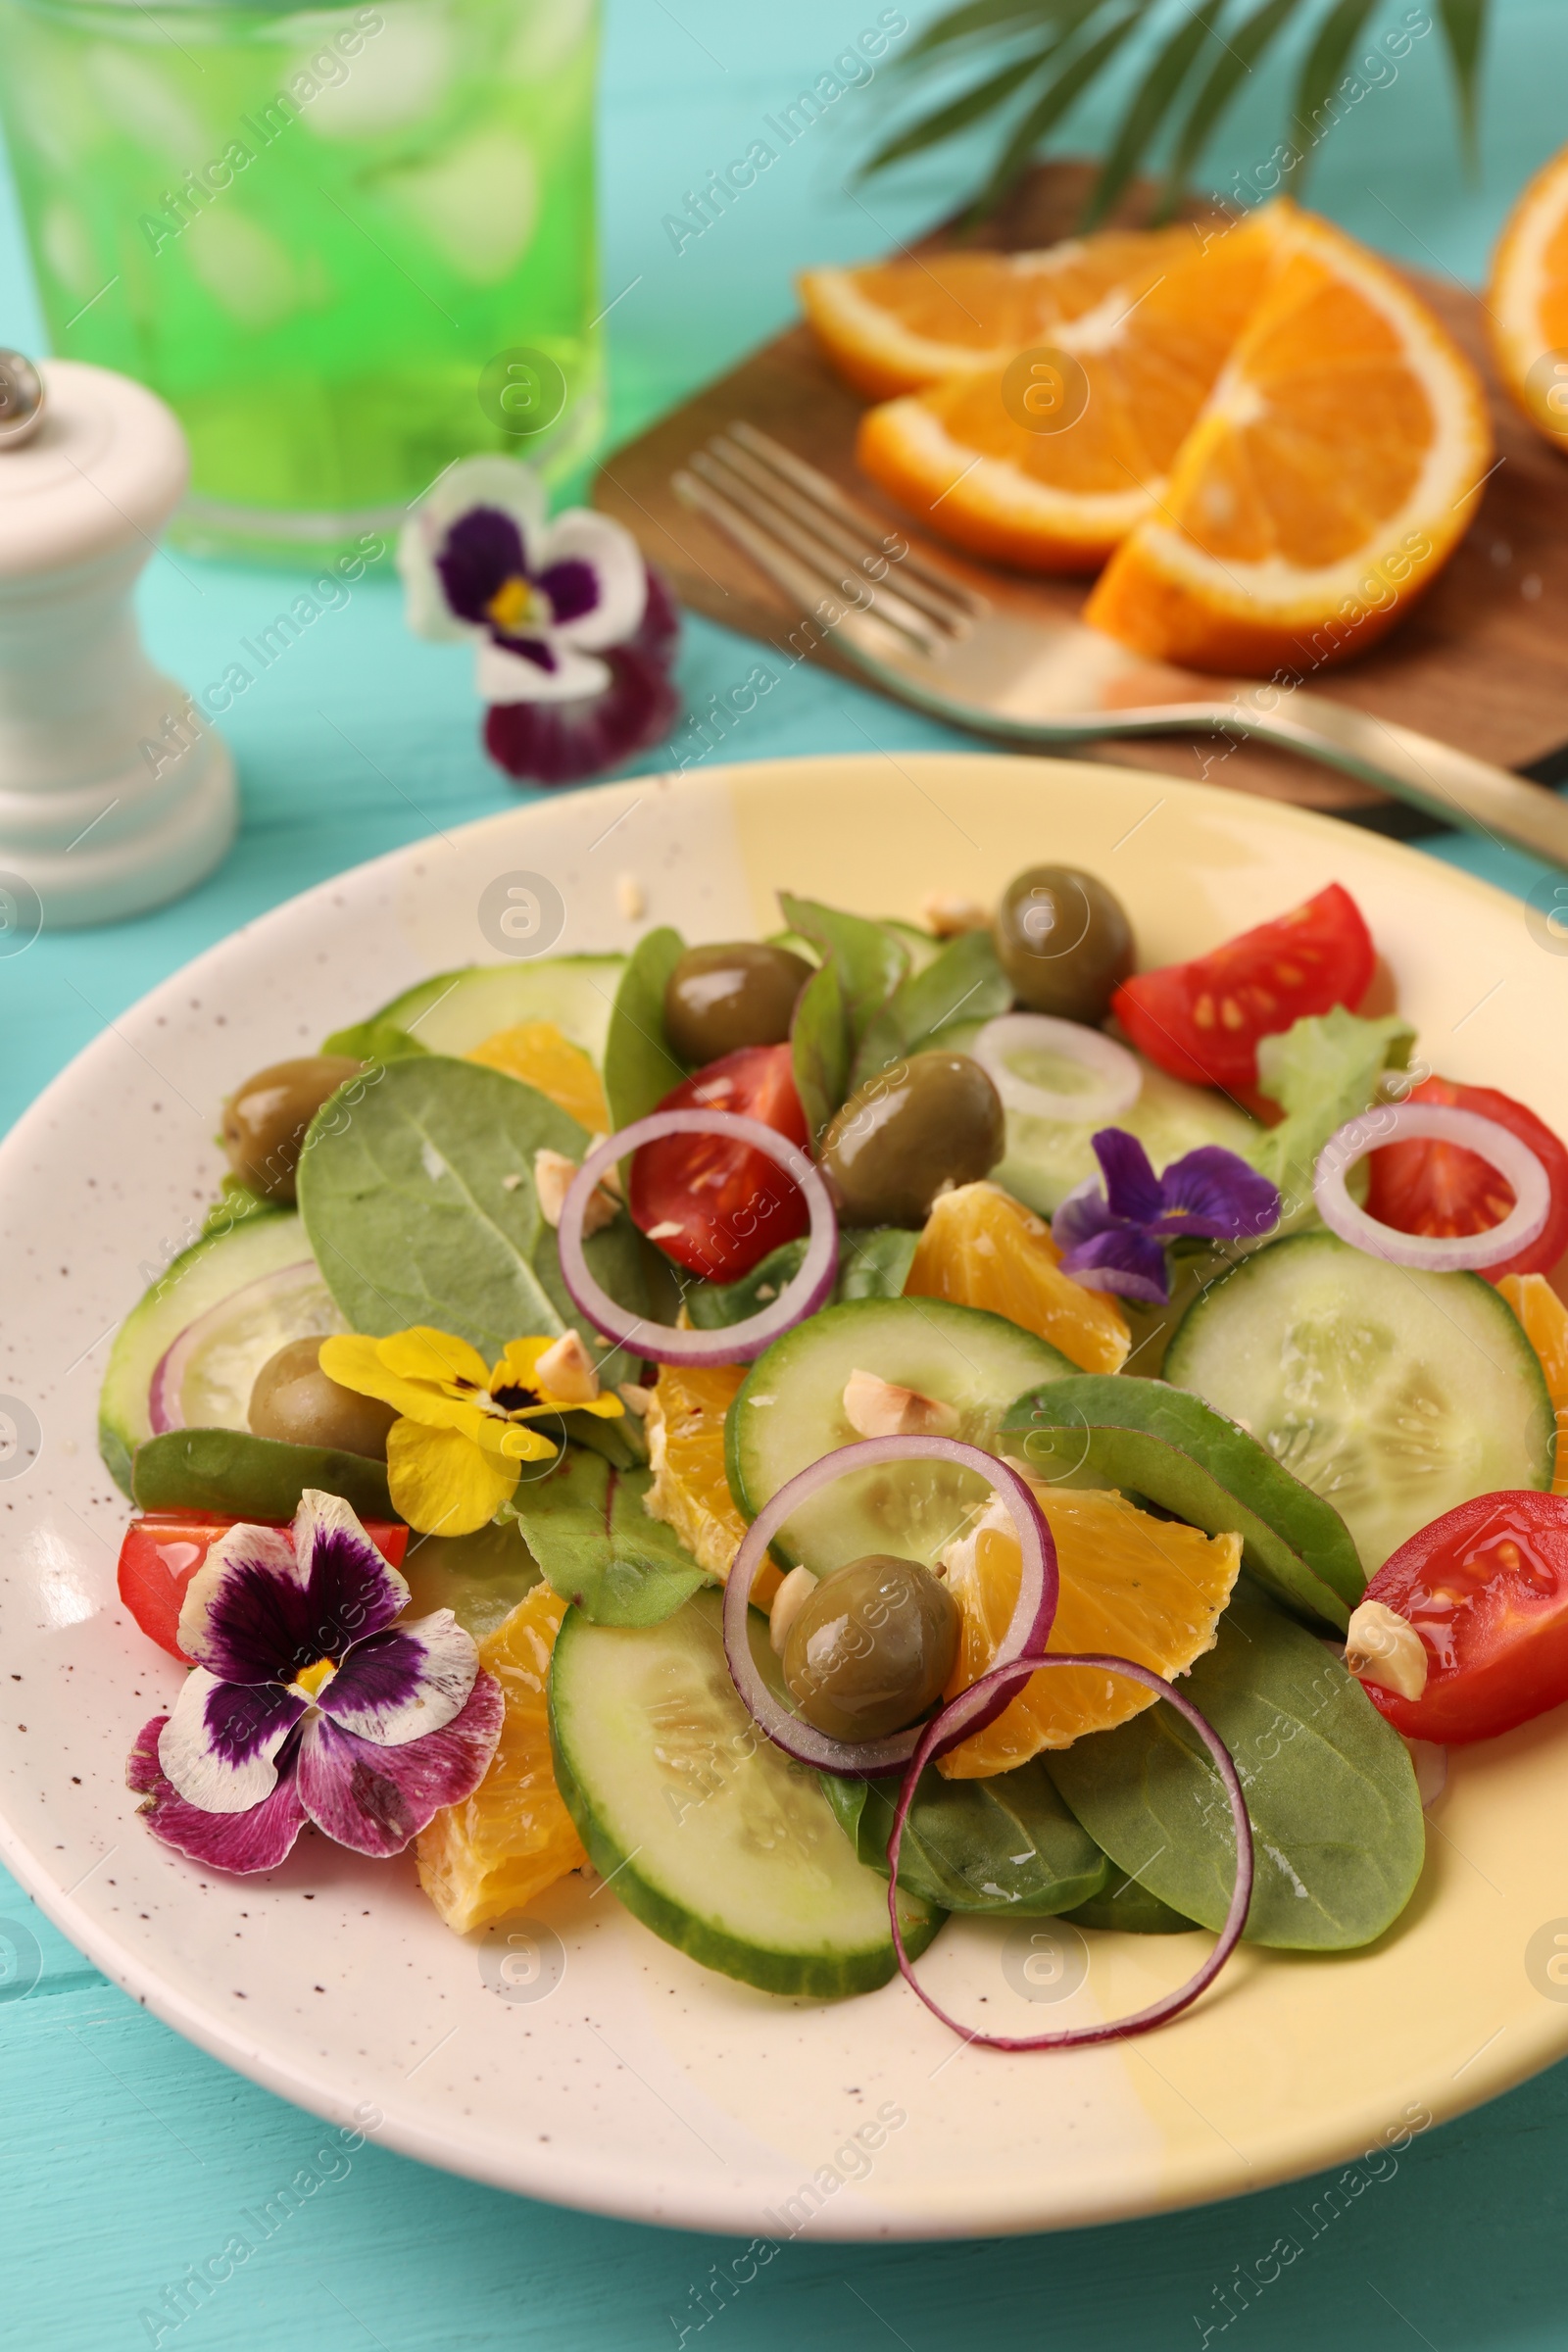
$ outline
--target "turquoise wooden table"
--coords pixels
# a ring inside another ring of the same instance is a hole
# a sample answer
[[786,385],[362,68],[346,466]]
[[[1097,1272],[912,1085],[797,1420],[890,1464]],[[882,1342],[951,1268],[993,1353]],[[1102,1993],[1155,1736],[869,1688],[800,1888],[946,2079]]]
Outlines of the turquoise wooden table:
[[[709,2290],[725,2242],[630,2227],[511,2199],[368,2146],[316,2168],[322,2183],[220,2287],[180,2301],[178,2283],[311,2162],[325,2136],[315,2121],[215,2065],[104,1983],[0,1873],[0,2328],[20,2352],[112,2352],[177,2343],[180,2352],[446,2352],[493,2347],[819,2347],[821,2352],[933,2352],[956,2343],[1102,2352],[1231,2342],[1288,2352],[1333,2340],[1350,2352],[1517,2352],[1568,2342],[1568,2290],[1560,2253],[1568,2195],[1568,2065],[1382,2162],[1331,2198],[1322,2180],[1182,2215],[1048,2238],[861,2250],[795,2241],[730,2305]],[[878,14],[853,0],[797,0],[785,11],[712,0],[610,0],[604,94],[605,300],[612,300],[615,432],[629,432],[785,318],[792,264],[879,249],[952,201],[952,167],[854,195],[843,184],[877,95],[856,90],[716,230],[676,255],[660,225],[703,164],[722,160]],[[257,683],[226,727],[243,781],[245,830],[220,874],[175,908],[102,932],[45,937],[0,967],[0,1125],[119,1010],[188,957],[291,892],[396,845],[512,804],[513,792],[478,754],[466,650],[409,646],[392,584],[372,576]],[[1457,170],[1437,39],[1419,38],[1396,84],[1375,92],[1324,144],[1314,200],[1383,248],[1476,282],[1504,209],[1526,174],[1568,137],[1568,14],[1560,0],[1499,0],[1477,183]],[[149,565],[141,607],[155,656],[199,686],[295,592],[279,574],[200,564],[175,554]],[[803,666],[770,696],[736,757],[941,745],[956,737]],[[1279,92],[1253,87],[1208,162],[1215,186],[1273,150]],[[42,343],[19,237],[0,195],[0,343]],[[745,674],[750,649],[700,622],[689,629],[680,677],[693,704]],[[1521,892],[1537,878],[1528,860],[1450,841],[1434,851]],[[1233,2282],[1284,2235],[1301,2252],[1250,2308]]]

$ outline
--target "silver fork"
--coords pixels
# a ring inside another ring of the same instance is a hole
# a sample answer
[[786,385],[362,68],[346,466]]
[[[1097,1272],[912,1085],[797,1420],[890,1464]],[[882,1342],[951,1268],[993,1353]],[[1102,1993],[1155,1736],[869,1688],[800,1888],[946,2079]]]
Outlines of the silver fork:
[[1568,807],[1549,791],[1416,731],[1298,687],[1238,679],[1193,679],[1189,697],[1181,673],[1163,669],[1083,623],[1010,612],[931,558],[811,466],[752,425],[739,420],[708,442],[671,480],[679,499],[722,529],[878,686],[940,717],[1023,743],[1055,746],[1113,737],[1207,730],[1276,744],[1355,775],[1448,823],[1464,825],[1568,868]]

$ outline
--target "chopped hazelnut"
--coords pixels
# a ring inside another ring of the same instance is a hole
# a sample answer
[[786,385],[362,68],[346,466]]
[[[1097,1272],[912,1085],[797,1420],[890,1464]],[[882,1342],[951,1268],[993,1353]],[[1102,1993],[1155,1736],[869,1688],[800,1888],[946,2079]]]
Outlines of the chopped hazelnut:
[[843,1407],[852,1427],[863,1438],[903,1435],[953,1436],[958,1427],[958,1414],[952,1405],[900,1385],[891,1384],[869,1371],[854,1369],[843,1393]]
[[1348,1671],[1358,1680],[1388,1689],[1408,1699],[1418,1699],[1424,1691],[1429,1672],[1428,1652],[1416,1629],[1383,1602],[1363,1601],[1352,1613],[1348,1630],[1345,1661]]
[[537,1358],[535,1370],[538,1380],[554,1396],[568,1403],[590,1403],[599,1397],[601,1390],[597,1372],[580,1336],[574,1329],[569,1329]]
[[[566,1155],[548,1148],[539,1148],[534,1157],[534,1180],[542,1215],[550,1226],[558,1228],[567,1192],[578,1173],[578,1163]],[[586,1238],[614,1220],[617,1204],[602,1184],[595,1187],[584,1215],[583,1232]],[[504,1185],[513,1190],[512,1179],[503,1178]]]

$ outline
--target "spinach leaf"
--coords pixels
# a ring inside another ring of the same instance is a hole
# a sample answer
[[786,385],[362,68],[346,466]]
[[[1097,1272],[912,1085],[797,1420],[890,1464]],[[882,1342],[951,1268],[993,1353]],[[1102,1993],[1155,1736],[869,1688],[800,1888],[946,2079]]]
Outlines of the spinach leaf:
[[[994,1779],[947,1781],[932,1767],[922,1775],[900,1851],[899,1885],[907,1891],[950,1911],[1035,1916],[1058,1913],[1096,1896],[1110,1875],[1105,1857],[1069,1812],[1044,1771],[1032,1762]],[[860,1861],[888,1877],[887,1853],[901,1781],[850,1781],[823,1774],[822,1786]]]
[[852,1052],[843,992],[836,963],[826,960],[802,990],[795,1006],[791,1027],[793,1074],[812,1143],[817,1144],[848,1093]]
[[971,931],[953,939],[921,969],[903,981],[866,1028],[852,1071],[852,1091],[892,1063],[940,1042],[940,1032],[955,1022],[985,1022],[1007,1010],[1012,1001],[1011,987],[1002,969],[989,931]]
[[1159,1935],[1194,1931],[1199,1926],[1151,1894],[1141,1882],[1111,1866],[1109,1877],[1102,1890],[1063,1915],[1074,1924],[1084,1927],[1135,1934]]
[[599,1456],[570,1446],[544,1476],[523,1480],[503,1515],[517,1520],[530,1551],[553,1588],[596,1623],[631,1627],[653,1626],[672,1614],[707,1578],[670,1529],[645,1512],[643,1498],[653,1481],[648,1471],[619,1472]]
[[[588,1140],[579,1124],[534,1089],[479,1064],[424,1054],[393,1062],[351,1111],[334,1096],[313,1121],[300,1162],[299,1204],[308,1238],[328,1288],[352,1329],[379,1337],[419,1323],[462,1336],[493,1361],[510,1339],[580,1328],[607,1386],[635,1377],[632,1358],[604,1345],[575,1309],[562,1282],[554,1231],[541,1214],[533,1178],[534,1153],[544,1146],[580,1160]],[[596,1278],[610,1295],[639,1312],[644,1304],[637,1235],[623,1215],[585,1246]]]
[[1257,1138],[1247,1154],[1254,1166],[1278,1187],[1282,1195],[1281,1230],[1313,1214],[1312,1174],[1319,1152],[1338,1128],[1369,1107],[1385,1068],[1405,1066],[1415,1035],[1409,1023],[1396,1014],[1367,1021],[1337,1005],[1326,1015],[1301,1017],[1289,1031],[1262,1039],[1258,1048],[1258,1090],[1281,1104],[1285,1118]]
[[664,1027],[664,994],[670,974],[684,950],[684,941],[675,929],[663,926],[649,933],[636,946],[622,972],[611,1017],[604,1058],[604,1082],[613,1127],[618,1130],[650,1114],[689,1073],[669,1046]]
[[[808,1245],[804,1237],[781,1245],[742,1278],[729,1286],[696,1282],[685,1291],[685,1302],[692,1324],[701,1329],[718,1329],[742,1322],[762,1310],[798,1273]],[[901,1297],[918,1242],[918,1233],[888,1227],[840,1230],[840,1252],[834,1299]]]
[[515,1521],[493,1522],[462,1537],[415,1536],[401,1567],[411,1592],[410,1614],[416,1617],[450,1606],[461,1625],[478,1641],[498,1629],[542,1579]]
[[1292,1613],[1322,1620],[1343,1634],[1367,1583],[1350,1533],[1332,1505],[1301,1483],[1257,1441],[1198,1396],[1159,1380],[1090,1374],[1044,1387],[1019,1397],[1002,1420],[1003,1437],[1038,1478],[1080,1481],[1140,1495],[1211,1536],[1230,1531],[1243,1536],[1245,1566]]
[[379,1014],[334,1032],[324,1040],[319,1050],[322,1054],[340,1054],[354,1057],[366,1062],[385,1062],[398,1058],[422,1054],[429,1052],[422,1042],[384,1014]]
[[[1238,1589],[1219,1624],[1217,1645],[1195,1664],[1181,1688],[1228,1747],[1241,1777],[1253,1829],[1256,1876],[1246,1936],[1258,1943],[1292,1949],[1347,1949],[1370,1942],[1399,1915],[1415,1886],[1424,1855],[1424,1825],[1409,1752],[1343,1665],[1319,1641],[1254,1594]],[[1074,1814],[1113,1862],[1173,1909],[1216,1932],[1223,1922],[1235,1878],[1234,1835],[1224,1789],[1196,1734],[1167,1706],[1159,1702],[1114,1731],[1092,1735],[1048,1757],[1048,1771]]]
[[840,981],[851,1054],[858,1051],[868,1025],[908,972],[909,953],[902,941],[885,925],[780,891],[779,904],[789,926],[821,949],[825,961],[833,963]]
[[858,1298],[902,1297],[920,1238],[917,1231],[889,1226],[858,1229],[841,1228],[839,1262],[835,1301]]
[[764,1309],[798,1273],[808,1247],[805,1236],[782,1244],[764,1257],[746,1275],[733,1283],[722,1285],[699,1281],[689,1285],[683,1299],[691,1322],[698,1329],[720,1329],[745,1321]]
[[196,1511],[242,1520],[281,1524],[291,1520],[307,1486],[343,1497],[360,1517],[395,1521],[384,1463],[338,1449],[298,1446],[226,1428],[175,1430],[147,1440],[137,1447],[133,1459],[131,1492],[137,1507],[145,1511]]

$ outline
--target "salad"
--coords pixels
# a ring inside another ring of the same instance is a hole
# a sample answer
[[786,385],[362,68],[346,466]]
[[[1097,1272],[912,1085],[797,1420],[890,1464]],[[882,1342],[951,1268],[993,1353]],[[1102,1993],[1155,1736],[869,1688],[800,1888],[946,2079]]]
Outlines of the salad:
[[1142,971],[1126,910],[1095,875],[1036,864],[990,909],[934,894],[918,926],[780,895],[775,938],[695,945],[656,928],[629,955],[536,958],[438,975],[297,1058],[243,1077],[220,1112],[229,1170],[200,1238],[158,1277],[119,1332],[100,1399],[103,1457],[134,1505],[120,1558],[120,1593],[141,1633],[188,1669],[168,1710],[126,1738],[148,1830],[204,1869],[273,1870],[304,1833],[381,1858],[412,1853],[422,1889],[455,1933],[486,1929],[586,1866],[650,1930],[710,1968],[783,1996],[845,1997],[904,1976],[939,2017],[915,1962],[954,1913],[1216,1938],[1188,1983],[1129,2019],[1014,2038],[945,2020],[983,2046],[1031,2049],[1147,2030],[1197,1998],[1239,1940],[1304,1952],[1354,1948],[1389,1931],[1413,1893],[1446,1747],[1498,1735],[1568,1698],[1568,1507],[1555,1444],[1568,1394],[1568,1310],[1547,1279],[1568,1248],[1568,1151],[1526,1104],[1426,1068],[1352,898],[1336,885],[1188,963]]

